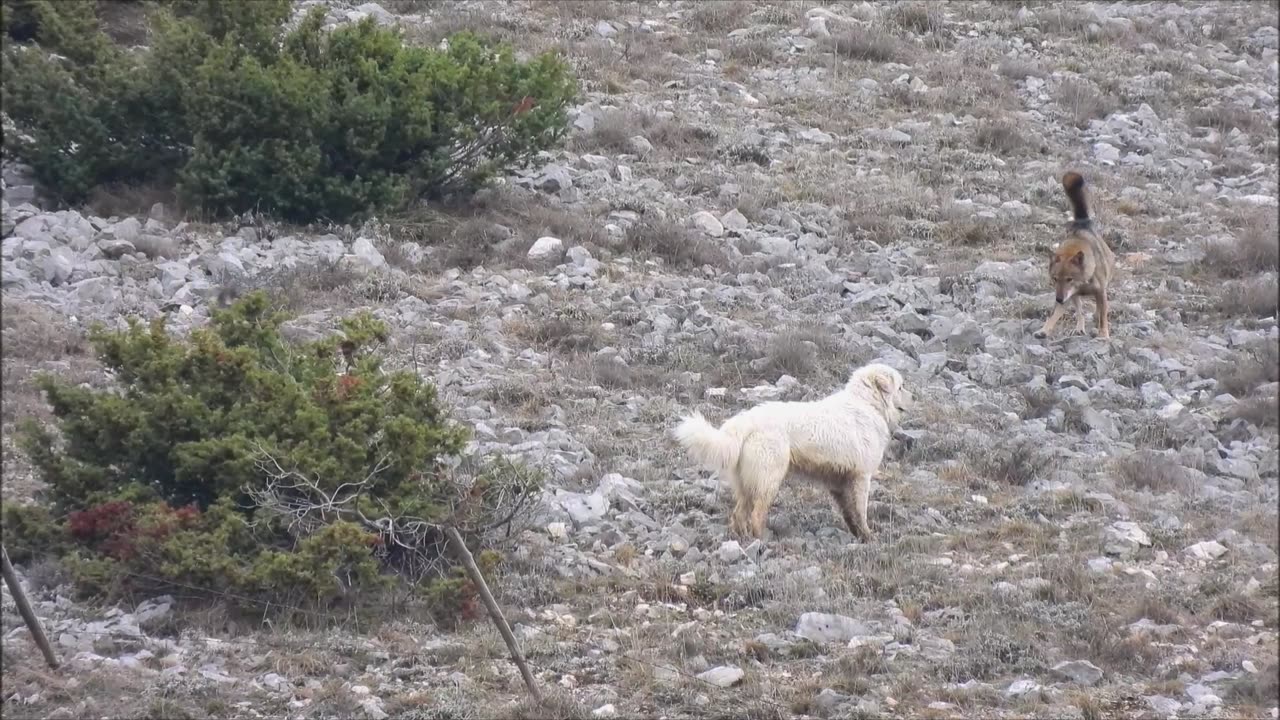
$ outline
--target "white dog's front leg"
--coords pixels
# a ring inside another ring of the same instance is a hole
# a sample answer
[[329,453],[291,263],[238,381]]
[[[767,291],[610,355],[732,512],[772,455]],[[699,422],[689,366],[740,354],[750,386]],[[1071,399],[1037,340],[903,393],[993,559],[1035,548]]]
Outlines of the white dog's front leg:
[[869,495],[871,483],[871,476],[865,473],[856,473],[854,480],[854,499],[856,518],[860,539],[864,542],[870,542],[874,536],[869,527],[868,516]]

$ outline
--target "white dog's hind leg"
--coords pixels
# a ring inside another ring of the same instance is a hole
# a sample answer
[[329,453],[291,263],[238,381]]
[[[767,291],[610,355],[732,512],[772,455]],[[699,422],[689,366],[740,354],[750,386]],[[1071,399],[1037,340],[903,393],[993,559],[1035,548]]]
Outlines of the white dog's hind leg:
[[742,445],[737,471],[739,480],[740,496],[745,502],[746,520],[750,527],[750,534],[757,539],[762,539],[765,531],[768,511],[778,492],[786,475],[790,461],[790,449],[785,437],[765,432],[757,432],[749,436]]
[[750,514],[749,493],[742,488],[742,482],[735,469],[730,469],[723,472],[722,477],[732,490],[733,504],[733,509],[730,515],[728,524],[730,533],[743,537],[749,534],[748,524]]

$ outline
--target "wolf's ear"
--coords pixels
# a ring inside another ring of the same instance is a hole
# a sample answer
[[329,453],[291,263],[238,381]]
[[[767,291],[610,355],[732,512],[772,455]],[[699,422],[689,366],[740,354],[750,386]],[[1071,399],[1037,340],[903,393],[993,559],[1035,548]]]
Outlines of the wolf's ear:
[[1080,250],[1072,259],[1072,264],[1078,267],[1083,267],[1084,263],[1084,252]]

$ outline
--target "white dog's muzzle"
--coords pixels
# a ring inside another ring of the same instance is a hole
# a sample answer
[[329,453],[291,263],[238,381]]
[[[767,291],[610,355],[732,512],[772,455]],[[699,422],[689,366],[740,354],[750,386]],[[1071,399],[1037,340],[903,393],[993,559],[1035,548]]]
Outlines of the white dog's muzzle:
[[901,389],[897,398],[896,405],[899,412],[905,412],[911,410],[915,403],[915,400],[912,394],[906,389]]

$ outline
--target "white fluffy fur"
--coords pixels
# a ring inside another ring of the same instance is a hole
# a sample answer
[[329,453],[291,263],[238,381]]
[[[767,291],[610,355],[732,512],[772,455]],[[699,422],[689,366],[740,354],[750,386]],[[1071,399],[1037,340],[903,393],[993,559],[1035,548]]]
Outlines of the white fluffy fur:
[[730,522],[732,531],[762,538],[768,510],[789,471],[799,471],[823,482],[831,492],[851,532],[865,540],[872,538],[865,514],[871,478],[877,471],[900,416],[901,404],[910,397],[903,389],[903,376],[893,367],[876,363],[855,370],[843,388],[820,400],[807,402],[768,401],[731,417],[717,429],[696,411],[682,419],[672,434],[698,464],[721,474],[734,489],[735,507]]

